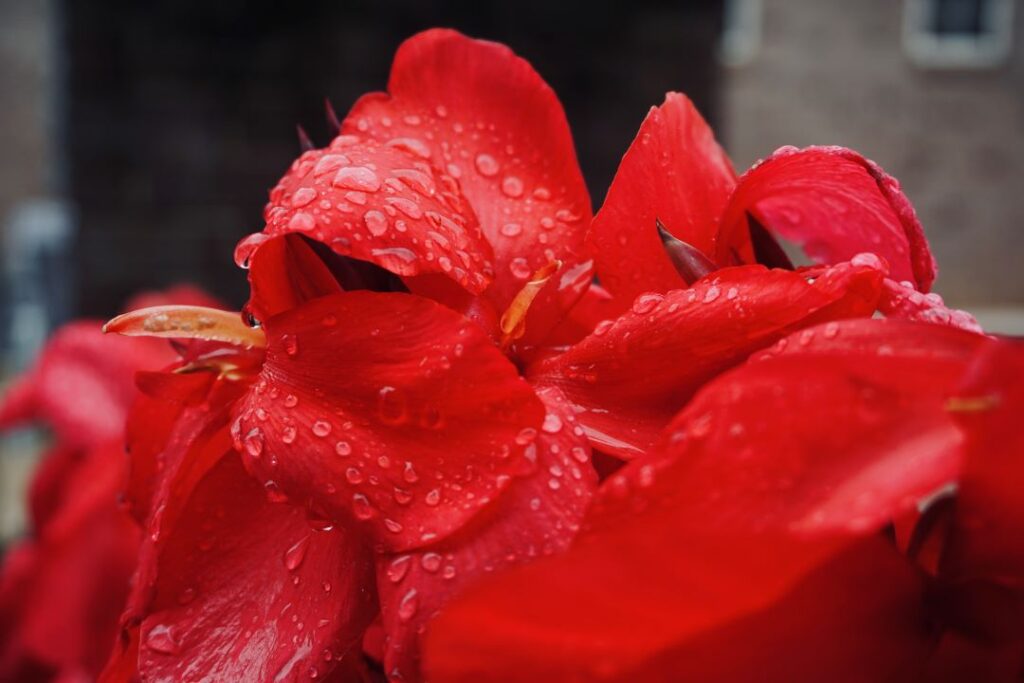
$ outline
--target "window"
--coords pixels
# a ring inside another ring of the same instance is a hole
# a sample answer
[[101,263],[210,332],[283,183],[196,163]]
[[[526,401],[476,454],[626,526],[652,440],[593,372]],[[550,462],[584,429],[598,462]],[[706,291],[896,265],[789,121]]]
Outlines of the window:
[[1008,57],[1012,43],[1013,0],[906,0],[905,6],[903,32],[904,47],[910,59],[921,66],[939,68],[980,68],[997,66]]
[[726,0],[724,6],[724,23],[719,52],[720,61],[727,66],[741,66],[753,60],[759,50],[761,41],[761,20],[762,11],[761,0]]

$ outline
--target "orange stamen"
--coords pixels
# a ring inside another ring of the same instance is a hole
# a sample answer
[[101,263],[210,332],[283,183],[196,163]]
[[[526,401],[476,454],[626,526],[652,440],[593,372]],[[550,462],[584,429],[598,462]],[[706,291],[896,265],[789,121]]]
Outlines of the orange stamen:
[[223,342],[247,348],[261,348],[266,346],[266,338],[262,329],[246,327],[239,313],[198,306],[169,305],[146,308],[126,313],[116,317],[105,324],[102,330],[106,333],[114,333],[130,336],[147,336],[169,338],[189,338]]
[[511,343],[522,337],[526,331],[526,319],[528,311],[533,301],[555,273],[562,267],[562,262],[558,260],[553,260],[535,272],[531,278],[516,295],[500,319],[500,326],[502,337],[500,346],[503,351],[508,349]]

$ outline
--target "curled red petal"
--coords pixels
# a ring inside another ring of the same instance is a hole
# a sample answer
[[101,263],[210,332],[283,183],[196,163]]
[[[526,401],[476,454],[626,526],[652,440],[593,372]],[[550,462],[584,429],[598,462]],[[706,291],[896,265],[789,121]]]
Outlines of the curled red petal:
[[259,320],[264,320],[295,307],[310,299],[339,292],[342,288],[326,264],[302,236],[297,234],[288,234],[264,241],[253,253],[250,260],[249,280],[251,291],[247,310]]
[[556,389],[546,389],[538,392],[548,410],[543,427],[531,443],[531,456],[537,460],[537,469],[529,476],[515,480],[489,509],[442,543],[395,555],[383,555],[378,560],[378,585],[384,627],[387,633],[383,666],[391,679],[412,682],[422,680],[420,669],[420,634],[449,601],[489,574],[565,551],[578,530],[597,483],[596,473],[590,461],[590,450],[570,408]]
[[488,296],[499,311],[505,308],[530,275],[554,259],[573,265],[585,259],[584,234],[590,220],[590,199],[579,168],[566,118],[556,95],[528,63],[503,45],[469,38],[452,30],[432,29],[407,39],[396,52],[386,93],[367,94],[357,102],[342,124],[342,132],[374,138],[385,144],[409,150],[458,181],[495,253],[495,283]]
[[363,524],[378,544],[396,551],[434,542],[460,528],[531,464],[522,457],[525,445],[515,441],[522,430],[539,428],[544,411],[529,386],[479,327],[439,304],[408,294],[354,291],[316,299],[266,322],[269,347],[260,380],[235,409],[235,441],[252,473],[296,502],[305,502],[339,522],[355,519]]
[[[719,218],[737,181],[730,161],[716,141],[710,128],[687,97],[678,93],[668,93],[662,106],[651,109],[621,163],[602,206],[594,219],[588,239],[592,247],[601,284],[625,304],[643,292],[663,292],[687,285],[672,264],[656,228],[659,219],[671,234],[708,255],[715,256]],[[730,257],[718,261],[723,265],[733,263]]]
[[538,384],[559,386],[575,406],[593,444],[606,452],[631,459],[654,443],[662,428],[703,383],[746,358],[751,353],[804,326],[829,319],[870,315],[876,304],[882,274],[870,267],[841,264],[816,273],[816,278],[800,272],[770,270],[755,266],[722,269],[689,289],[639,295],[631,310],[615,320],[599,323],[593,333],[565,352],[531,367],[530,376]]
[[369,137],[341,134],[328,148],[304,152],[274,189],[265,211],[266,229],[245,239],[236,247],[235,260],[240,265],[262,266],[252,257],[272,238],[290,234],[303,235],[325,245],[338,254],[370,262],[400,276],[440,272],[473,293],[481,293],[493,277],[492,251],[480,228],[472,209],[463,198],[458,184],[449,176],[436,172],[424,159],[398,146],[383,144]]
[[747,213],[752,214],[760,224],[781,236],[801,245],[810,257],[821,263],[832,263],[850,259],[861,252],[872,252],[887,260],[896,279],[913,281],[918,290],[927,292],[935,278],[936,266],[914,209],[896,181],[873,162],[851,150],[839,147],[809,147],[801,150],[785,146],[743,174],[722,217],[721,238],[717,246],[720,260],[747,239]]

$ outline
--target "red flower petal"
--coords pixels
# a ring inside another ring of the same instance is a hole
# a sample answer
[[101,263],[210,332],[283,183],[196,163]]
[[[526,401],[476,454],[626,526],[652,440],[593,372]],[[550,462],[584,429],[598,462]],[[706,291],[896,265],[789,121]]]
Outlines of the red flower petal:
[[722,217],[722,237],[718,244],[718,259],[723,259],[746,238],[746,216],[749,211],[766,228],[801,245],[809,256],[819,262],[832,263],[847,260],[861,252],[872,252],[888,261],[897,280],[912,280],[920,291],[927,292],[935,277],[935,263],[912,205],[902,192],[898,182],[875,164],[853,151],[839,147],[811,147],[801,150],[785,146],[746,172],[742,177]]
[[962,434],[942,407],[964,367],[955,350],[947,354],[880,356],[876,354],[788,354],[739,367],[706,386],[672,422],[662,442],[648,455],[613,475],[592,519],[594,524],[614,523],[623,505],[637,502],[615,494],[637,490],[634,496],[657,506],[672,506],[707,532],[775,532],[811,536],[872,533],[934,492],[955,481],[962,463]]
[[343,291],[328,267],[301,235],[290,234],[264,241],[251,256],[249,278],[251,291],[248,311],[260,321],[296,307],[307,300]]
[[427,624],[451,598],[490,573],[566,550],[575,534],[596,487],[596,474],[589,460],[590,451],[570,409],[557,390],[547,389],[538,393],[549,409],[543,426],[531,444],[532,457],[536,458],[537,470],[527,477],[515,480],[488,511],[442,543],[402,554],[381,556],[378,561],[378,583],[383,621],[388,634],[383,667],[392,679],[410,682],[420,680],[420,636]]
[[386,93],[374,93],[359,99],[341,126],[344,133],[370,136],[389,145],[410,150],[459,182],[494,250],[496,262],[495,285],[489,295],[501,312],[530,275],[556,258],[572,265],[585,259],[583,237],[590,218],[590,200],[577,162],[566,117],[555,94],[528,63],[500,44],[470,39],[452,30],[434,29],[419,34],[405,41],[396,53]]
[[336,531],[313,531],[301,509],[269,502],[261,486],[247,475],[236,455],[228,454],[215,465],[194,489],[180,519],[159,553],[155,596],[140,627],[139,672],[144,679],[171,680],[207,678],[238,681],[297,680],[328,673],[358,642],[373,613],[372,568],[368,555],[354,536]]
[[[715,255],[719,218],[737,181],[728,157],[715,140],[712,131],[687,97],[669,92],[663,105],[650,110],[633,142],[624,156],[603,204],[595,218],[589,236],[601,283],[625,304],[639,294],[652,291],[661,292],[686,286],[671,263],[656,229],[655,220],[659,219],[673,235],[710,256]],[[720,261],[723,265],[733,263],[730,257]]]
[[724,269],[684,291],[642,295],[636,299],[631,310],[615,321],[600,323],[592,334],[567,351],[532,368],[531,377],[539,384],[561,387],[575,407],[592,443],[607,452],[633,458],[652,444],[664,426],[701,384],[747,357],[752,352],[801,327],[829,319],[870,315],[875,307],[881,275],[873,268],[843,264],[821,271],[811,284],[806,273],[766,269],[755,266]]
[[923,294],[915,289],[910,281],[898,283],[888,278],[884,282],[883,293],[879,305],[879,311],[889,317],[928,322],[955,327],[974,332],[981,332],[982,329],[973,316],[965,311],[947,308],[939,294],[933,293]]
[[15,672],[32,662],[69,674],[77,672],[91,679],[100,671],[116,633],[119,614],[125,602],[139,544],[139,531],[128,516],[118,509],[116,495],[124,480],[124,463],[121,445],[115,441],[96,446],[74,463],[45,527],[35,530],[35,537],[7,556],[0,574],[0,680],[22,680]]
[[72,447],[87,447],[122,435],[127,412],[136,394],[133,378],[136,370],[160,368],[174,360],[175,355],[166,342],[150,339],[132,339],[103,336],[99,322],[79,321],[61,327],[48,341],[34,367],[16,382],[0,406],[0,430],[30,419],[44,420],[62,443]]
[[[394,146],[381,144],[370,138],[343,135],[336,138],[327,149],[308,151],[298,158],[273,191],[265,212],[267,224],[263,232],[254,234],[239,243],[235,253],[236,262],[245,266],[270,238],[296,233],[326,244],[334,252],[375,264],[402,276],[441,272],[475,294],[482,292],[493,275],[492,252],[479,227],[471,208],[467,206],[454,180],[436,174],[429,165],[415,155]],[[256,261],[252,261],[254,267],[269,267]]]
[[605,481],[585,533],[567,555],[502,575],[457,599],[433,625],[427,653],[428,669],[437,680],[676,680],[895,680],[919,666],[929,642],[920,577],[877,532],[880,527],[959,474],[961,434],[942,408],[945,393],[956,382],[948,356],[960,355],[959,339],[951,352],[889,357],[875,354],[789,355],[740,367],[705,387],[679,416],[658,447]]
[[236,408],[236,445],[245,455],[247,465],[263,482],[339,521],[355,518],[365,523],[378,543],[393,549],[407,549],[435,541],[459,528],[489,502],[526,464],[516,437],[524,429],[540,427],[543,408],[527,384],[479,327],[439,304],[411,295],[356,291],[320,298],[266,322],[269,350],[259,383]]
[[968,459],[958,490],[954,530],[941,567],[944,575],[957,580],[980,579],[995,581],[1019,590],[1024,587],[1024,505],[1020,493],[1024,484],[1024,437],[1021,433],[1020,418],[1024,409],[1024,387],[1020,384],[1024,373],[1024,345],[1015,341],[992,342],[978,354],[965,381],[947,407],[963,426],[968,436]]

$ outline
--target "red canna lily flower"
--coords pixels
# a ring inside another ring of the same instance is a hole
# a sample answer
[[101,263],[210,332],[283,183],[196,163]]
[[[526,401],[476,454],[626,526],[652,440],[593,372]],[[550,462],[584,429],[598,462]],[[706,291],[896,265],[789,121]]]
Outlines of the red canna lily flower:
[[[917,671],[934,647],[924,622],[958,635],[992,614],[961,613],[949,580],[980,580],[1013,590],[999,547],[1016,522],[985,536],[966,532],[970,517],[943,519],[951,550],[928,534],[938,513],[915,514],[916,501],[960,480],[978,515],[1001,522],[1015,510],[1012,495],[977,457],[1005,429],[1003,412],[977,426],[949,408],[981,401],[970,381],[1004,391],[991,369],[1015,354],[971,331],[973,320],[928,293],[935,267],[913,210],[895,182],[870,161],[842,148],[783,149],[738,179],[707,126],[684,96],[672,95],[646,118],[595,218],[559,100],[530,65],[503,46],[432,29],[401,45],[385,92],[360,98],[327,148],[305,150],[269,195],[265,229],[239,243],[235,260],[249,268],[251,295],[244,314],[158,301],[107,323],[110,332],[178,339],[177,357],[136,376],[140,397],[127,417],[128,509],[143,529],[135,575],[104,680],[371,680],[420,681],[422,637],[431,633],[429,667],[435,680],[664,680],[684,671],[727,679],[755,669],[786,679]],[[118,437],[124,417],[105,410],[66,429]],[[794,270],[772,234],[799,242],[818,264]],[[636,461],[599,483],[593,453]],[[876,532],[890,523],[913,532],[901,547],[881,539]],[[783,661],[778,655],[792,642],[813,643],[813,656]],[[720,666],[724,643],[764,643]],[[881,588],[862,601],[847,588],[874,584]],[[877,312],[941,325],[869,319]],[[960,639],[937,651],[962,659]],[[39,514],[58,516],[62,504],[45,502]],[[925,567],[926,555],[958,569]]]
[[[417,679],[419,635],[448,598],[492,571],[566,549],[597,484],[589,444],[624,457],[638,456],[701,383],[796,329],[822,321],[872,315],[882,293],[883,272],[876,258],[793,272],[748,266],[715,272],[692,288],[640,296],[620,319],[593,328],[594,311],[613,311],[612,299],[590,284],[592,269],[586,237],[589,204],[560,104],[535,71],[505,47],[431,30],[404,43],[396,57],[387,94],[368,95],[358,102],[327,149],[305,151],[270,195],[266,230],[241,242],[235,257],[250,268],[249,315],[262,322],[258,331],[207,311],[183,309],[144,310],[110,322],[111,331],[233,342],[182,360],[176,378],[151,379],[150,396],[164,406],[163,439],[147,430],[136,448],[132,498],[149,531],[119,650],[107,677],[201,675],[264,678],[304,671],[321,675],[358,658],[359,643],[379,604],[384,670],[391,679]],[[236,488],[243,519],[218,511],[213,491]],[[194,538],[209,535],[209,553],[196,560]],[[276,585],[258,598],[245,597],[245,585]],[[376,595],[367,590],[366,562],[376,567]],[[242,477],[232,446],[256,484]],[[248,620],[231,618],[241,600]]]
[[[138,551],[139,530],[117,505],[117,493],[123,489],[126,466],[122,443],[125,419],[135,394],[133,375],[139,369],[157,370],[176,356],[165,344],[147,339],[119,339],[102,336],[99,321],[75,321],[56,331],[33,367],[9,388],[0,404],[0,430],[6,431],[23,423],[36,422],[47,425],[56,441],[43,459],[31,483],[29,494],[30,535],[8,551],[0,575],[0,680],[92,680],[101,669],[114,638]],[[213,303],[211,299],[190,288],[178,287],[162,293],[141,294],[130,305],[178,302]]]
[[[1009,422],[1022,410],[1017,385],[1024,347],[956,330],[896,321],[863,320],[828,324],[793,335],[771,351],[709,383],[675,419],[656,447],[604,482],[572,551],[485,581],[451,604],[432,626],[427,643],[426,667],[435,681],[832,680],[955,680],[969,670],[971,680],[1015,681],[1024,658],[1019,527],[1024,518],[1011,493],[1022,484],[1018,439]],[[912,528],[908,543],[886,534],[895,525]]]

